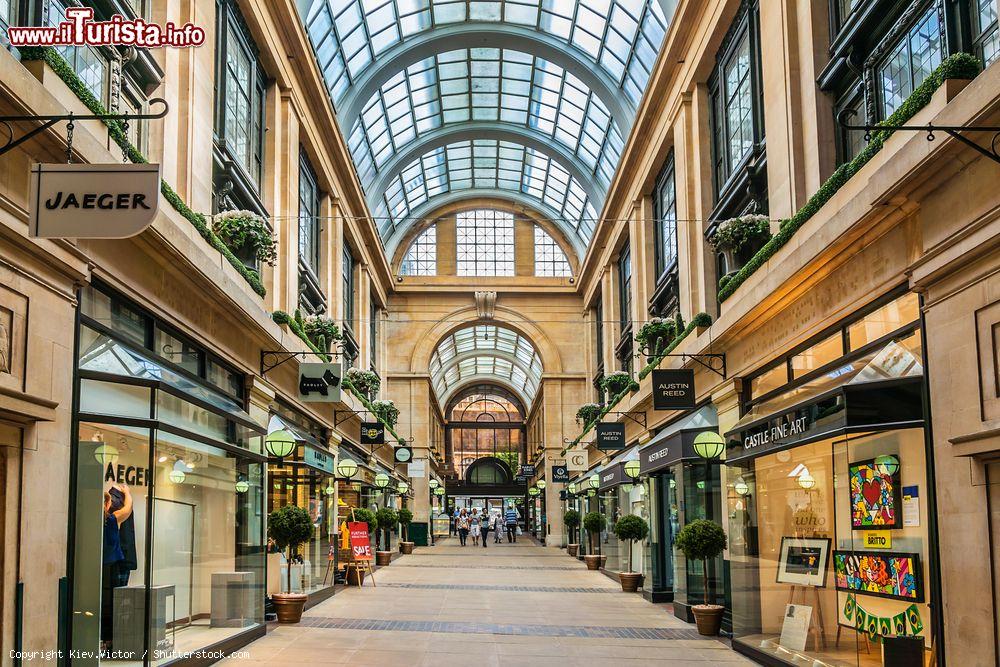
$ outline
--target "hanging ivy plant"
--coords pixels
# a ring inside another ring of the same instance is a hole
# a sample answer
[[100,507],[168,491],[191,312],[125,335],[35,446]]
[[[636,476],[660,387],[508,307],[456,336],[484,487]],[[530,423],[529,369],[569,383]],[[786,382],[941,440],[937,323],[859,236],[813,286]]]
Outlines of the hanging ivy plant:
[[676,337],[677,327],[675,320],[655,317],[645,323],[635,335],[635,339],[641,348],[647,349],[650,355],[655,355],[664,349]]
[[746,215],[733,218],[720,222],[710,241],[717,251],[731,251],[738,254],[751,250],[755,250],[767,242],[771,237],[769,217],[762,215]]
[[380,377],[376,372],[368,370],[364,370],[352,367],[348,370],[346,375],[347,379],[354,388],[367,396],[371,399],[378,394],[381,383]]
[[225,243],[228,248],[242,258],[252,257],[273,267],[277,259],[277,241],[264,219],[250,210],[225,211],[212,217],[212,228],[216,235]]
[[629,389],[633,390],[638,389],[638,383],[633,380],[630,374],[624,371],[616,371],[604,376],[601,380],[601,386],[611,397],[616,396]]
[[301,322],[301,327],[308,338],[321,350],[328,351],[330,346],[335,340],[339,340],[341,337],[340,329],[332,318],[319,315],[309,315],[302,317],[299,311],[296,311],[296,316]]
[[395,428],[400,412],[392,400],[377,400],[372,402],[372,410],[377,417],[391,428]]
[[576,419],[584,425],[589,424],[596,420],[600,415],[603,408],[602,404],[592,403],[588,403],[581,406],[576,413]]

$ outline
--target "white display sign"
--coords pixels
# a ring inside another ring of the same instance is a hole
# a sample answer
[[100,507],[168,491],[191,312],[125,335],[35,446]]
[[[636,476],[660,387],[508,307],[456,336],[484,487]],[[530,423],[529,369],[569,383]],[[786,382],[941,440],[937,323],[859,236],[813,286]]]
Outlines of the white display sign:
[[577,446],[567,451],[565,461],[566,467],[569,472],[577,472],[586,471],[589,466],[589,458],[588,451],[586,446],[577,445]]
[[426,476],[426,459],[421,459],[419,460],[415,460],[408,463],[407,470],[407,476],[411,478],[422,478]]
[[779,645],[792,651],[805,651],[813,608],[809,606],[788,604],[785,609],[779,641]]
[[35,164],[31,169],[29,204],[29,233],[30,237],[106,239],[125,238],[137,235],[151,225],[158,210],[160,195],[160,164]]
[[301,363],[299,367],[299,380],[298,387],[299,399],[304,402],[339,402],[341,398],[342,367],[340,363]]

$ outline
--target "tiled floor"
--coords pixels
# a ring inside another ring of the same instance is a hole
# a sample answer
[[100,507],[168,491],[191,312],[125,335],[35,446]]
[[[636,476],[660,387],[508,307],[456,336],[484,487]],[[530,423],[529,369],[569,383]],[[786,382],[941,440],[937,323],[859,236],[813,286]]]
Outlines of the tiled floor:
[[367,578],[363,589],[348,588],[308,611],[299,625],[273,626],[267,635],[241,651],[250,657],[231,658],[219,664],[325,665],[334,664],[427,666],[589,665],[613,664],[617,667],[637,667],[641,665],[752,665],[721,642],[698,636],[693,626],[676,619],[666,608],[646,602],[640,595],[621,593],[619,584],[555,549],[525,543],[459,547],[456,540],[447,540],[432,548],[420,548],[376,572],[374,588]]

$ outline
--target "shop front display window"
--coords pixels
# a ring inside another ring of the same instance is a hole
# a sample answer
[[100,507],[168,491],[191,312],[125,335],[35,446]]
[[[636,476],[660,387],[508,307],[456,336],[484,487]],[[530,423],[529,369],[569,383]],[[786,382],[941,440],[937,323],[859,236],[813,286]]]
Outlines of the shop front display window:
[[[268,491],[269,512],[291,504],[308,511],[313,526],[313,533],[309,540],[298,548],[291,564],[292,593],[312,593],[329,587],[334,583],[331,544],[336,544],[337,536],[336,509],[334,505],[333,482],[332,477],[321,475],[305,468],[283,465],[269,469],[270,487]],[[288,565],[283,554],[273,554],[272,566],[280,567],[281,576],[275,581],[270,581],[269,592],[288,592]]]
[[728,508],[731,520],[730,549],[733,590],[746,593],[733,596],[734,642],[794,665],[804,661],[827,665],[882,665],[909,649],[920,659],[931,649],[929,571],[931,558],[927,522],[927,479],[924,432],[919,428],[838,436],[756,457],[731,469]]

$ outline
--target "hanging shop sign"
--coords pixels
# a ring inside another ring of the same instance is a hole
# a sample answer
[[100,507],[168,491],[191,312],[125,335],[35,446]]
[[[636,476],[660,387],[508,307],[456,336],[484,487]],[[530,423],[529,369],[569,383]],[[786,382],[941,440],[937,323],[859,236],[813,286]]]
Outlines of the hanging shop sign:
[[160,182],[160,166],[156,164],[35,164],[30,172],[29,235],[33,237],[55,238],[115,239],[132,237],[142,232],[153,222],[159,206]]
[[413,457],[413,452],[411,447],[407,446],[399,446],[394,449],[394,459],[396,463],[409,463]]
[[556,464],[551,467],[550,471],[551,477],[551,481],[555,483],[569,483],[569,470],[567,464]]
[[694,369],[665,369],[652,371],[652,395],[654,410],[693,409],[696,405]]
[[603,491],[623,483],[632,481],[624,472],[624,462],[619,462],[610,468],[604,470],[599,473],[599,482],[600,480],[599,490]]
[[566,466],[568,471],[573,472],[581,472],[587,470],[589,466],[589,457],[586,445],[577,444],[577,446],[566,451]]
[[522,464],[520,466],[518,476],[530,477],[529,478],[534,476],[536,472],[534,464]]
[[321,451],[309,446],[303,446],[303,462],[309,466],[331,475],[335,474],[335,466],[334,457],[327,452]]
[[598,450],[607,451],[620,450],[625,448],[625,425],[621,423],[598,423],[596,426],[596,440],[595,445]]
[[422,478],[426,476],[426,459],[421,459],[419,460],[414,460],[409,462],[407,468],[407,476],[411,478]]
[[341,392],[342,368],[340,363],[300,363],[299,368],[299,378],[298,387],[299,399],[304,402],[341,402]]
[[365,422],[361,424],[360,437],[360,441],[362,445],[380,445],[385,443],[385,437],[384,424],[380,422]]

